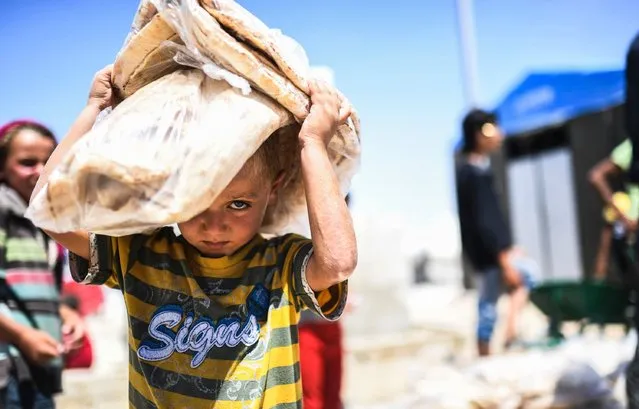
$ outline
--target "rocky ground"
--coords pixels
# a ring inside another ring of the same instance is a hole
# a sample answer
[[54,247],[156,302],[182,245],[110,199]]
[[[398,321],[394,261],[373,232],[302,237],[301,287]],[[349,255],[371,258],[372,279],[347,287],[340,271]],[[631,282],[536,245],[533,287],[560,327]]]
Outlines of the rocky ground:
[[[424,286],[411,289],[403,298],[404,305],[408,306],[403,313],[410,324],[407,328],[399,329],[388,324],[389,331],[378,331],[368,335],[362,325],[362,316],[356,313],[344,320],[347,331],[344,396],[347,409],[434,409],[438,407],[455,408],[467,407],[459,402],[439,403],[445,406],[435,406],[434,396],[445,394],[455,396],[456,381],[468,383],[455,368],[469,367],[474,361],[473,325],[475,314],[475,294],[464,293],[452,286]],[[127,375],[125,325],[122,319],[123,311],[113,308],[108,312],[90,319],[89,324],[96,345],[96,364],[90,371],[68,371],[65,376],[65,394],[59,398],[59,407],[73,409],[111,409],[127,407]],[[544,334],[546,320],[533,308],[529,308],[524,315],[524,335],[532,340]],[[605,337],[619,339],[619,330],[612,328]],[[512,360],[520,366],[530,365],[520,357]],[[498,327],[496,341],[497,346],[502,328]],[[595,334],[593,339],[600,339],[601,335]],[[502,302],[500,310],[506,306]]]

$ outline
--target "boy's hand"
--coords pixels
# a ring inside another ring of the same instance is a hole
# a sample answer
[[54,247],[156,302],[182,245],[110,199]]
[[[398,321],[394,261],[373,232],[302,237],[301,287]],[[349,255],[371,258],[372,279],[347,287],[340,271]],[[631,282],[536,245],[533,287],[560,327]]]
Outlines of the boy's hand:
[[309,83],[310,88],[311,106],[309,115],[303,123],[299,136],[301,142],[320,142],[326,147],[337,130],[338,126],[346,121],[351,113],[351,107],[337,91],[324,82],[314,80]]
[[96,106],[100,111],[113,105],[112,71],[114,65],[109,65],[96,73],[89,93],[88,104]]

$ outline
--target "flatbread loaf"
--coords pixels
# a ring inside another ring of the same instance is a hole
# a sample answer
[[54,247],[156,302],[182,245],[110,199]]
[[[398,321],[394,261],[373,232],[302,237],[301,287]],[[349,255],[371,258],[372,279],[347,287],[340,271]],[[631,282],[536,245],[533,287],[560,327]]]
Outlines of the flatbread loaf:
[[[150,21],[144,22],[150,15],[144,14],[136,24],[143,24],[140,29],[125,46],[116,59],[113,70],[113,84],[119,99],[128,98],[144,86],[176,70],[180,67],[174,60],[174,50],[162,46],[165,41],[169,41],[179,44],[183,43],[170,25],[157,13],[150,16]],[[142,12],[147,10],[141,7]]]
[[[228,31],[238,38],[269,56],[289,80],[299,89],[308,94],[309,88],[307,78],[308,68],[303,65],[308,63],[305,56],[291,54],[296,51],[286,47],[279,32],[273,30],[235,1],[223,0],[200,0],[202,7],[210,14]],[[301,63],[294,63],[300,58],[305,60]]]
[[[133,23],[133,28],[114,64],[113,79],[117,97],[122,101],[108,117],[77,143],[29,209],[28,214],[39,227],[58,232],[82,229],[116,236],[134,233],[187,220],[204,210],[227,185],[248,159],[270,135],[277,132],[281,159],[286,173],[277,202],[269,207],[262,229],[263,233],[285,234],[289,223],[307,212],[298,148],[299,125],[309,114],[308,65],[303,50],[294,41],[271,29],[232,0],[142,0]],[[354,110],[349,121],[339,127],[329,146],[330,158],[344,194],[348,191],[351,178],[358,169],[361,145],[359,118]],[[226,82],[209,78],[200,69],[186,69],[175,61],[176,49],[196,52],[191,58],[204,64],[213,63],[232,74],[245,79],[251,86],[251,92],[246,95]],[[342,96],[343,104],[350,103]]]
[[152,0],[142,0],[140,3],[133,22],[132,28],[135,33],[139,32],[144,26],[146,26],[157,13],[157,9],[154,4]]
[[248,46],[238,41],[225,31],[212,16],[200,7],[193,9],[193,18],[194,24],[193,33],[198,45],[209,58],[230,70],[249,80],[251,84],[278,102],[298,118],[305,118],[308,114],[310,107],[309,96],[300,90],[287,78],[273,66],[253,52]]
[[[116,72],[116,77],[123,77],[118,81],[130,83],[127,95],[154,76],[145,74],[151,65],[140,58],[137,43],[159,46],[185,27],[174,27],[178,22],[174,13],[178,8],[181,12],[188,10],[188,16],[181,19],[189,22],[189,38],[183,42],[195,47],[205,56],[225,69],[248,80],[255,93],[259,91],[272,98],[294,115],[301,122],[308,114],[310,107],[308,83],[308,61],[300,46],[277,31],[271,29],[256,17],[232,0],[179,0],[177,6],[170,9],[159,7],[159,13],[153,17],[149,25],[156,19],[167,19],[166,25],[173,25],[173,31],[150,29],[145,32],[143,28],[138,35],[133,37],[127,47],[130,51],[123,52],[117,59],[131,59],[127,64],[139,66],[129,74],[136,78],[125,79],[127,72]],[[293,126],[282,130],[280,139],[282,156],[290,156],[294,158],[289,164],[288,177],[282,187],[281,200],[269,210],[263,231],[277,233],[284,229],[292,214],[305,212],[305,198],[297,149],[297,135]],[[349,188],[350,180],[358,168],[361,149],[359,117],[354,109],[349,121],[339,127],[336,136],[330,143],[331,158],[344,192]],[[350,103],[342,95],[344,104]],[[160,7],[162,0],[157,0]]]

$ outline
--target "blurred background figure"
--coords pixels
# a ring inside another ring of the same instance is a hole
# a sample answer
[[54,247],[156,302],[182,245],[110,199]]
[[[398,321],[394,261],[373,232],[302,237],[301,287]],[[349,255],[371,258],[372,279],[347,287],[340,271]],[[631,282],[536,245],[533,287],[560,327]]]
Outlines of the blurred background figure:
[[[305,309],[301,314],[299,326],[300,361],[302,380],[304,409],[339,409],[343,407],[341,397],[343,374],[343,359],[344,351],[343,342],[342,325],[340,321],[330,322],[317,316],[314,312]],[[346,195],[346,202],[350,207],[350,195]]]
[[81,344],[84,328],[78,313],[60,302],[64,251],[24,217],[27,204],[45,163],[56,145],[56,140],[52,132],[41,124],[30,121],[14,121],[0,128],[0,272],[0,392],[0,407],[13,409],[44,408],[54,408],[54,395],[62,391],[61,375],[64,354],[77,349]]
[[[603,201],[605,206],[603,213],[605,222],[595,268],[595,277],[602,280],[607,276],[610,256],[608,249],[612,249],[612,260],[617,264],[622,275],[620,279],[629,284],[632,279],[630,268],[634,259],[630,253],[632,249],[631,245],[634,239],[639,213],[639,186],[629,181],[627,173],[630,169],[632,157],[632,144],[630,140],[626,139],[614,149],[610,156],[599,162],[589,173],[589,179]],[[622,181],[623,189],[616,191],[611,186],[610,180]]]
[[[626,131],[631,141],[634,153],[639,152],[639,34],[637,34],[630,44],[627,52],[626,59],[625,76],[626,80],[625,123]],[[632,166],[629,172],[629,176],[632,181],[639,184],[639,155],[635,155],[632,160]]]
[[467,255],[478,276],[478,309],[477,342],[479,356],[490,355],[490,343],[497,318],[497,304],[503,285],[507,288],[510,298],[510,306],[508,311],[506,333],[506,347],[512,346],[517,340],[517,325],[520,312],[528,300],[528,292],[532,287],[536,268],[530,260],[526,260],[520,250],[515,248],[496,193],[490,163],[490,155],[501,148],[503,137],[495,115],[481,110],[472,110],[465,117],[462,124],[463,136],[463,157],[457,166],[457,191],[459,218],[463,252]]
[[[629,173],[629,179],[635,186],[639,185],[639,141],[639,33],[631,43],[628,50],[626,58],[625,76],[626,80],[625,121],[626,129],[632,144],[631,148],[632,164]],[[638,345],[633,359],[629,365],[626,375],[626,389],[629,409],[635,409],[639,408],[639,345]],[[636,239],[631,254],[634,260],[631,271],[635,292],[639,289],[639,286],[636,285],[639,280],[639,266],[637,263],[637,256],[639,249],[639,243]],[[635,312],[635,329],[639,328],[639,314]],[[634,202],[632,212],[637,211],[638,204]]]
[[[93,350],[92,343],[88,335],[88,332],[85,332],[77,349],[70,351],[65,355],[64,366],[65,369],[84,369],[91,368],[93,361]],[[76,296],[72,294],[63,294],[61,302],[64,305],[80,315],[84,320],[84,314],[81,313],[82,309],[82,301]]]

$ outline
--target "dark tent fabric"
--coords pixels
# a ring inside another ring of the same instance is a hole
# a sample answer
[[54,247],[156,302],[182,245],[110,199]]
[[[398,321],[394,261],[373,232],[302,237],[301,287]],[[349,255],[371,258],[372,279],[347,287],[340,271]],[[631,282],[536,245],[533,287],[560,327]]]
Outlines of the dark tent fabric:
[[626,131],[632,141],[634,154],[633,161],[633,165],[630,173],[630,177],[635,183],[639,183],[639,155],[636,153],[639,152],[639,35],[637,35],[629,47],[626,60],[626,83],[627,87],[626,92],[626,110],[625,119]]

